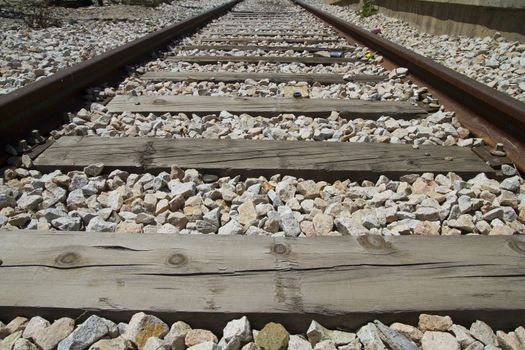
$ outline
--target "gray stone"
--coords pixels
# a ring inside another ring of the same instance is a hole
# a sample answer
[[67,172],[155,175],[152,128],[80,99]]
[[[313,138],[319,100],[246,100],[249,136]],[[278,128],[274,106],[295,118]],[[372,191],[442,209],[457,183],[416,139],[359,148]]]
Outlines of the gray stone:
[[18,199],[17,204],[22,210],[35,210],[38,206],[43,200],[42,196],[36,195],[30,195],[27,193],[23,193],[21,197]]
[[513,192],[518,192],[520,187],[520,177],[518,176],[515,176],[504,179],[501,183],[501,188]]
[[308,341],[301,336],[299,335],[290,335],[288,345],[288,350],[312,350],[312,346],[309,341]]
[[171,327],[169,331],[163,339],[171,345],[172,350],[185,350],[186,346],[185,343],[185,339],[186,335],[191,328],[188,324],[182,321],[176,321]]
[[334,222],[338,232],[344,235],[350,235],[357,236],[362,235],[370,233],[363,225],[356,220],[352,218],[346,217],[342,217],[340,218],[336,218]]
[[388,345],[391,350],[418,350],[418,346],[405,336],[402,334],[394,330],[375,319],[374,323],[379,331],[380,338]]
[[33,338],[36,344],[43,350],[51,350],[55,349],[59,342],[71,334],[74,329],[75,325],[75,321],[70,318],[61,318],[52,323],[49,327],[41,329],[34,334]]
[[387,349],[384,345],[380,337],[379,331],[376,326],[372,323],[368,323],[368,324],[360,328],[358,332],[357,331],[357,336],[363,345],[365,350],[385,350]]
[[296,237],[301,233],[299,223],[296,218],[292,210],[287,206],[279,206],[278,209],[279,223],[281,228],[284,232],[286,237]]
[[421,220],[431,221],[435,221],[440,220],[440,214],[439,216],[440,211],[438,209],[430,207],[421,207],[416,210],[416,219]]
[[91,315],[86,321],[81,324],[68,336],[58,344],[57,350],[82,350],[87,349],[94,343],[103,337],[109,334],[109,330],[107,324],[104,319],[95,315]]
[[91,164],[85,167],[83,170],[86,175],[90,177],[95,177],[101,174],[104,168],[104,164],[100,163],[94,163],[96,164]]
[[497,208],[495,208],[487,212],[483,215],[483,219],[489,221],[491,221],[497,218],[498,219],[503,219],[504,213],[504,212],[503,208],[499,207]]
[[90,220],[89,223],[86,228],[86,231],[103,232],[114,232],[116,228],[117,224],[110,222],[104,220],[98,216]]
[[459,344],[454,337],[450,333],[434,331],[428,331],[424,333],[421,342],[422,350],[459,350],[461,349]]
[[75,218],[67,216],[63,216],[65,217],[60,217],[55,219],[51,221],[52,226],[61,231],[77,231],[81,229],[81,218],[77,217]]
[[220,235],[238,235],[243,233],[243,227],[238,221],[234,219],[230,219],[230,221],[223,226],[219,228],[218,233]]
[[228,322],[223,331],[223,337],[227,342],[234,338],[238,338],[242,343],[246,343],[252,341],[252,336],[250,324],[246,316],[244,316],[239,319],[235,319]]
[[516,168],[513,166],[506,164],[502,164],[501,169],[502,173],[507,176],[514,176],[517,172]]
[[50,326],[50,322],[43,318],[39,316],[35,316],[30,319],[25,328],[22,335],[24,338],[32,340],[35,335],[42,330]]
[[310,343],[314,346],[320,341],[328,339],[328,336],[329,330],[324,327],[316,321],[314,319],[310,324],[306,334]]
[[464,327],[463,326],[454,324],[449,329],[449,331],[453,333],[455,336],[462,349],[463,349],[475,342],[475,339],[470,335],[470,331]]
[[497,340],[496,336],[494,332],[485,322],[478,320],[471,324],[470,331],[471,335],[476,339],[480,341],[486,345],[497,345]]
[[0,185],[0,209],[2,209],[8,207],[15,207],[16,203],[15,195],[15,191],[9,187]]
[[175,196],[181,195],[185,198],[188,198],[196,193],[196,184],[193,182],[184,182],[182,183],[175,180],[173,180],[168,183],[168,187],[169,187],[172,195]]

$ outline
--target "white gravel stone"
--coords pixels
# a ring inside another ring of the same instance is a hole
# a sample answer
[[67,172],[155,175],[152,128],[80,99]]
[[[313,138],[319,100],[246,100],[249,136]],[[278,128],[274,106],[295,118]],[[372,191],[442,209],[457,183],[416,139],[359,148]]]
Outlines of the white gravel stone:
[[461,349],[459,344],[454,337],[450,333],[434,331],[428,331],[424,333],[424,334],[421,340],[422,350],[459,350]]
[[360,328],[358,332],[357,331],[357,336],[363,345],[365,350],[385,350],[387,349],[383,343],[380,337],[379,332],[376,326],[372,323],[368,323],[368,324]]
[[231,219],[231,220],[219,229],[218,234],[221,235],[237,235],[242,234],[244,230],[242,225],[236,220],[235,219]]

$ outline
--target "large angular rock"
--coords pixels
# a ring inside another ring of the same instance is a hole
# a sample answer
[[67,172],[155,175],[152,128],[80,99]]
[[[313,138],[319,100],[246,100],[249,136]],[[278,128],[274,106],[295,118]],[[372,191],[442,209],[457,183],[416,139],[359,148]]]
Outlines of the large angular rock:
[[155,336],[161,338],[165,336],[169,332],[169,327],[160,319],[152,315],[148,315],[142,312],[133,315],[123,335],[124,338],[132,342],[141,350],[142,350],[145,345],[148,338]]
[[516,335],[515,332],[512,332],[506,333],[502,331],[497,331],[496,334],[499,347],[500,347],[504,350],[525,350],[525,344],[522,344],[519,339]]
[[450,333],[434,331],[428,331],[424,333],[421,342],[422,350],[460,350],[460,346],[456,339]]
[[185,338],[187,334],[192,328],[186,323],[182,321],[176,321],[171,327],[168,333],[163,339],[172,345],[172,350],[184,350],[186,347],[185,342]]
[[219,228],[218,233],[220,235],[238,235],[243,233],[243,226],[236,220],[232,218],[230,221],[223,226]]
[[390,349],[395,350],[419,350],[418,346],[408,338],[402,334],[394,330],[375,319],[374,323],[379,331],[380,338],[388,345]]
[[264,350],[287,350],[289,339],[289,333],[281,324],[272,322],[267,324],[258,334],[255,340],[257,345],[258,345]]
[[186,346],[191,347],[198,344],[206,342],[218,343],[218,339],[211,331],[202,329],[193,329],[188,331],[185,338],[185,342]]
[[390,325],[390,328],[400,333],[405,335],[407,337],[416,342],[420,342],[421,338],[422,338],[423,334],[419,329],[413,326],[401,323],[394,323]]
[[328,336],[329,330],[324,327],[316,321],[314,319],[310,324],[310,325],[307,331],[307,337],[312,346],[323,340],[329,339],[328,338]]
[[320,213],[319,213],[314,216],[312,220],[315,231],[317,235],[326,235],[330,232],[332,231],[333,225],[333,220],[332,216],[326,214]]
[[470,330],[470,334],[476,339],[480,341],[486,345],[492,345],[497,346],[497,340],[496,336],[494,332],[485,322],[478,320],[471,324]]
[[243,225],[247,225],[251,224],[256,221],[257,217],[257,215],[254,204],[252,201],[247,201],[243,203],[238,207],[239,216],[238,219],[239,223]]
[[252,341],[252,334],[250,324],[246,316],[244,316],[239,319],[235,319],[227,323],[223,331],[223,337],[228,343],[231,339],[235,338],[239,339],[241,343],[246,343]]
[[365,350],[386,350],[386,348],[381,340],[379,332],[376,326],[372,323],[368,323],[368,324],[360,328],[360,330],[356,333],[359,339],[363,345]]
[[50,326],[50,322],[43,318],[39,316],[38,316],[31,318],[27,324],[23,332],[23,337],[27,339],[33,340],[35,335],[39,332],[46,328]]
[[81,324],[68,336],[58,344],[57,350],[84,350],[89,348],[94,343],[103,337],[109,334],[109,329],[106,321],[102,318],[92,314],[86,321]]
[[281,228],[284,232],[286,237],[297,237],[301,232],[299,224],[293,212],[290,207],[286,206],[279,206],[278,211],[279,223]]
[[475,339],[470,335],[470,331],[464,327],[463,326],[454,324],[449,329],[449,331],[453,333],[455,336],[462,349],[466,348],[467,347],[471,344],[475,342]]
[[33,337],[34,342],[43,350],[51,350],[55,349],[59,342],[66,338],[74,329],[75,325],[75,321],[70,318],[61,318],[52,323],[49,327],[41,329],[34,334]]
[[420,314],[418,326],[421,331],[447,331],[453,324],[452,319],[448,316],[444,316],[424,314]]
[[290,335],[289,338],[288,346],[288,350],[312,350],[312,346],[309,341],[308,341],[301,336],[299,335]]

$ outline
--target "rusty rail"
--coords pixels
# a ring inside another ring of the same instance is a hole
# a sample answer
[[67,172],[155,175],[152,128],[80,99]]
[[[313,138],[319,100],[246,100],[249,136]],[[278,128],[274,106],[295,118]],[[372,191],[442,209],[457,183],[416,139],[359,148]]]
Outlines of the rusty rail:
[[411,75],[431,88],[433,93],[437,92],[437,95],[445,106],[456,111],[460,121],[479,137],[483,138],[490,144],[503,143],[510,159],[523,171],[525,171],[525,103],[522,102],[444,66],[434,61],[350,23],[316,8],[299,0],[291,0],[355,41],[379,53],[394,64],[408,68]]
[[16,142],[27,134],[33,129],[38,129],[44,132],[48,132],[59,125],[62,121],[63,113],[71,110],[76,106],[82,105],[83,101],[82,96],[86,88],[111,80],[121,75],[127,65],[138,63],[156,50],[163,48],[176,38],[194,31],[212,19],[222,14],[234,6],[240,0],[233,0],[205,12],[152,33],[87,60],[60,71],[49,77],[33,83],[0,97],[0,158],[5,156],[4,151],[5,143]]

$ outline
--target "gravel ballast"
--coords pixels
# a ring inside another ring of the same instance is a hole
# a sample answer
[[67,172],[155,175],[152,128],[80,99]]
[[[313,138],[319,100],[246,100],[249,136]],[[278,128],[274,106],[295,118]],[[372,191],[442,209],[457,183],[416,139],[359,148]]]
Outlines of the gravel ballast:
[[124,44],[154,31],[188,18],[226,2],[219,0],[208,1],[190,0],[172,2],[171,4],[162,4],[156,8],[145,8],[138,6],[107,6],[99,8],[93,7],[73,10],[69,9],[57,9],[55,16],[62,20],[61,26],[41,29],[32,29],[26,26],[22,21],[0,20],[0,94],[6,94],[32,82],[49,76],[60,70],[79,62],[89,59],[110,49]]
[[387,325],[378,320],[374,321],[352,330],[330,330],[314,320],[302,334],[291,334],[281,323],[269,322],[260,330],[253,328],[246,316],[229,321],[224,327],[222,334],[215,334],[206,329],[192,328],[187,322],[179,321],[169,325],[155,316],[141,312],[133,315],[128,323],[116,323],[93,314],[84,321],[77,324],[75,320],[65,317],[52,321],[37,316],[30,319],[20,316],[10,321],[7,325],[0,321],[0,348],[18,350],[40,349],[51,350],[76,350],[80,349],[99,350],[125,350],[129,349],[150,350],[300,350],[381,350],[393,349],[414,350],[519,350],[525,348],[525,329],[521,326],[508,331],[496,330],[480,319],[468,325],[455,324],[450,316],[425,314],[420,314],[418,325],[413,325],[397,322]]

